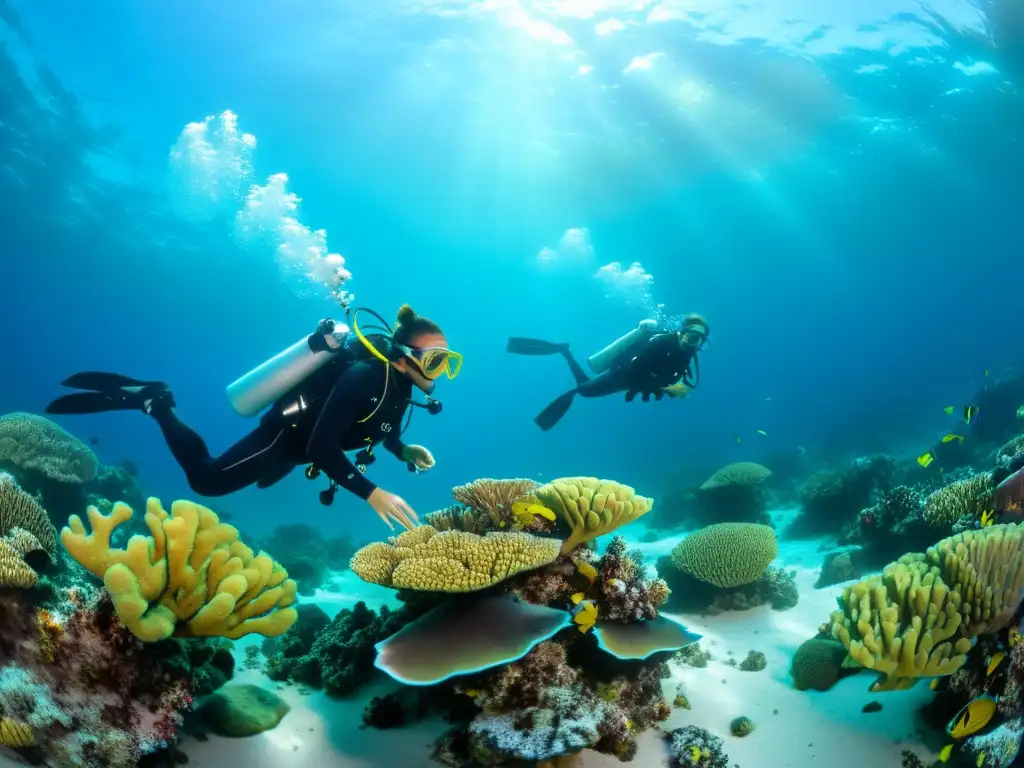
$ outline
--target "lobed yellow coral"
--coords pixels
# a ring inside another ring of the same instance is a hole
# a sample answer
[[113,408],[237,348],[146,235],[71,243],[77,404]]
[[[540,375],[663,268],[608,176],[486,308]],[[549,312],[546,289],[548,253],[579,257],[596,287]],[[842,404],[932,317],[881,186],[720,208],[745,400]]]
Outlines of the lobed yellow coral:
[[116,503],[108,516],[92,506],[87,510],[93,533],[87,535],[80,517],[72,515],[60,538],[70,555],[92,573],[102,579],[121,620],[130,631],[144,641],[153,642],[172,636],[221,636],[234,640],[252,633],[273,636],[282,634],[296,622],[297,612],[289,606],[295,602],[296,586],[284,569],[265,553],[256,554],[239,540],[237,529],[221,522],[213,511],[189,501],[174,501],[169,515],[156,498],[149,498],[145,520],[152,536],[133,536],[123,550],[110,546],[114,530],[134,515],[128,504]]
[[520,532],[493,532],[482,536],[462,531],[438,531],[430,526],[421,526],[389,539],[389,543],[377,542],[363,547],[351,558],[350,567],[364,581],[400,589],[447,592],[469,592],[489,587],[519,573],[541,567],[554,561],[559,553],[559,543],[556,539],[543,538]]
[[708,526],[689,535],[676,545],[671,554],[673,564],[682,571],[698,579],[722,588],[736,587],[754,582],[763,574],[768,566],[778,556],[778,545],[774,531],[770,526],[750,523],[720,523]]
[[[511,505],[516,501],[531,493],[538,485],[535,481],[528,479],[503,479],[481,478],[464,485],[455,487],[452,492],[457,502],[471,509],[474,514],[470,519],[479,526],[481,513],[486,515],[490,522],[489,529],[504,528],[511,526]],[[470,530],[464,524],[462,530]]]
[[759,464],[752,462],[736,462],[721,468],[700,486],[700,490],[706,491],[718,488],[736,486],[750,486],[758,484],[772,475],[771,471]]
[[650,498],[637,495],[633,488],[616,482],[589,477],[568,477],[557,479],[536,489],[532,495],[542,504],[557,513],[570,528],[571,533],[562,546],[562,553],[569,553],[578,546],[615,530],[649,512],[654,504]]
[[33,731],[29,725],[21,721],[6,717],[0,717],[0,745],[12,748],[26,748],[36,746],[37,742]]
[[990,473],[983,473],[967,479],[955,482],[932,493],[925,501],[923,509],[923,516],[928,523],[935,526],[950,527],[962,516],[979,517],[982,512],[992,507],[992,495],[994,488]]
[[34,498],[20,487],[14,477],[8,473],[2,472],[0,476],[0,536],[6,536],[15,528],[21,528],[31,533],[50,557],[55,562],[57,552],[56,531],[50,521],[46,512]]
[[839,611],[833,612],[830,624],[832,636],[841,641],[855,662],[883,674],[872,690],[885,690],[909,687],[918,677],[950,674],[964,663],[973,638],[1001,630],[1009,624],[1024,594],[1024,530],[1014,523],[967,531],[944,539],[925,553],[910,553],[885,567],[881,575],[872,576],[844,590]]

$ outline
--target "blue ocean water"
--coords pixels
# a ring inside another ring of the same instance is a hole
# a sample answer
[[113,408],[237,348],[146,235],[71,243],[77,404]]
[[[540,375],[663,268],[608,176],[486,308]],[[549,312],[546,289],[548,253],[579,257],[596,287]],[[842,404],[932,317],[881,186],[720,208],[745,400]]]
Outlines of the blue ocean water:
[[[223,392],[229,382],[341,311],[311,280],[282,276],[276,242],[238,237],[249,186],[285,172],[304,228],[326,230],[328,251],[343,254],[357,300],[390,318],[403,301],[440,323],[465,362],[461,376],[438,387],[446,410],[436,418],[417,413],[406,439],[431,447],[439,466],[417,477],[386,457],[371,469],[374,481],[406,498],[421,514],[448,504],[450,487],[481,476],[546,478],[578,474],[609,476],[654,496],[682,472],[700,476],[724,462],[808,453],[823,458],[912,447],[943,432],[941,407],[963,400],[1020,354],[1021,74],[1021,44],[1012,3],[772,0],[756,3],[623,0],[508,2],[247,3],[3,2],[0,140],[3,410],[41,411],[70,373],[94,368],[170,382],[183,417],[221,451],[254,425],[232,413]],[[712,323],[712,346],[701,355],[701,386],[683,402],[578,401],[557,429],[542,434],[531,418],[572,381],[561,360],[506,356],[505,340],[514,334],[569,342],[582,358],[657,311],[669,317],[697,310]],[[218,504],[254,531],[295,519],[370,540],[383,532],[368,507],[346,495],[324,509],[313,485],[298,474],[270,490],[239,492]],[[128,457],[138,464],[146,491],[168,500],[192,495],[153,425],[136,413],[58,419],[112,463]],[[237,116],[236,142],[224,142],[225,110]]]

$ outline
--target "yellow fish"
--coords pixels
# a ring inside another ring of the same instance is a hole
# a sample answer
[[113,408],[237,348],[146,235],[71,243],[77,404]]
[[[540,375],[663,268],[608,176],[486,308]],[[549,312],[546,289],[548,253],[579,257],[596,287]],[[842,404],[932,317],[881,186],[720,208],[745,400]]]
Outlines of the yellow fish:
[[991,527],[994,523],[995,514],[994,510],[984,510],[979,517],[980,525],[982,528]]
[[1022,637],[1018,627],[1011,627],[1008,632],[1007,643],[1011,649],[1021,642]]
[[955,410],[955,406],[947,406],[943,408],[943,410],[947,415],[949,415],[953,414]]
[[955,441],[962,443],[964,441],[964,437],[956,434],[951,433],[945,435],[942,439],[942,443],[949,443]]
[[583,592],[578,592],[573,594],[570,598],[571,602],[575,605],[577,605],[583,600],[585,596]]
[[980,409],[975,405],[964,406],[963,414],[965,423],[969,425],[975,422]]
[[571,612],[572,619],[581,633],[585,633],[593,627],[598,617],[598,613],[597,606],[594,600],[576,600],[576,595],[573,595],[575,605]]
[[588,562],[582,559],[575,562],[578,571],[592,584],[596,581],[598,574],[595,568]]
[[937,678],[933,678],[929,685],[930,690],[934,691],[938,689],[940,682],[940,678],[936,677]]
[[536,517],[541,517],[549,521],[555,521],[556,517],[555,513],[551,510],[539,504],[520,501],[512,504],[512,512],[516,522],[521,527],[527,527],[533,523]]
[[978,756],[976,763],[977,768],[981,768],[984,764],[985,756],[985,751],[981,751]]
[[964,707],[950,722],[947,727],[947,732],[953,739],[962,739],[979,731],[987,725],[995,714],[999,696],[993,697],[986,694],[976,698]]
[[464,694],[472,698],[475,698],[481,695],[482,691],[475,689],[468,689],[464,691]]
[[991,655],[987,661],[986,676],[991,676],[1005,658],[1005,655],[1003,651],[997,651],[995,654]]
[[916,458],[918,464],[922,467],[926,468],[933,462],[935,458],[933,454],[929,451]]
[[954,748],[954,744],[949,744],[944,747],[940,752],[937,760],[941,763],[946,763],[949,759]]

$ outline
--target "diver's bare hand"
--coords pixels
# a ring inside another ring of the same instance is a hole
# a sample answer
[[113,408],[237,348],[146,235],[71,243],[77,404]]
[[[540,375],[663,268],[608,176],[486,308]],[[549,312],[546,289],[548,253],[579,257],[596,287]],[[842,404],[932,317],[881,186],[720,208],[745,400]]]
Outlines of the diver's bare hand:
[[434,467],[436,463],[432,454],[428,449],[423,446],[417,445],[406,445],[402,453],[402,458],[407,462],[414,465],[417,470],[424,471],[428,470]]
[[377,514],[388,527],[394,530],[393,520],[410,531],[418,522],[418,517],[414,510],[400,497],[377,487],[368,497],[367,501]]

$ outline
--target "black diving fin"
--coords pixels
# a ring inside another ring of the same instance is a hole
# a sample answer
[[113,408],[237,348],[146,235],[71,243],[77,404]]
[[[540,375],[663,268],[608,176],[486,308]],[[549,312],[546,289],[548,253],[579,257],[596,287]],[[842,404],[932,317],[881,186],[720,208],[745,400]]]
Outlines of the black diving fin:
[[544,431],[548,431],[556,425],[569,410],[578,391],[574,389],[567,392],[556,399],[543,410],[534,420],[537,425]]
[[520,337],[511,337],[508,341],[506,351],[512,354],[538,356],[542,356],[567,353],[569,345],[565,343],[554,343],[536,339]]
[[163,382],[138,380],[123,375],[103,372],[82,372],[69,377],[62,382],[63,386],[91,391],[73,393],[59,397],[46,406],[45,412],[49,414],[62,415],[80,415],[114,411],[143,410],[147,401],[164,393],[169,397],[169,389]]

